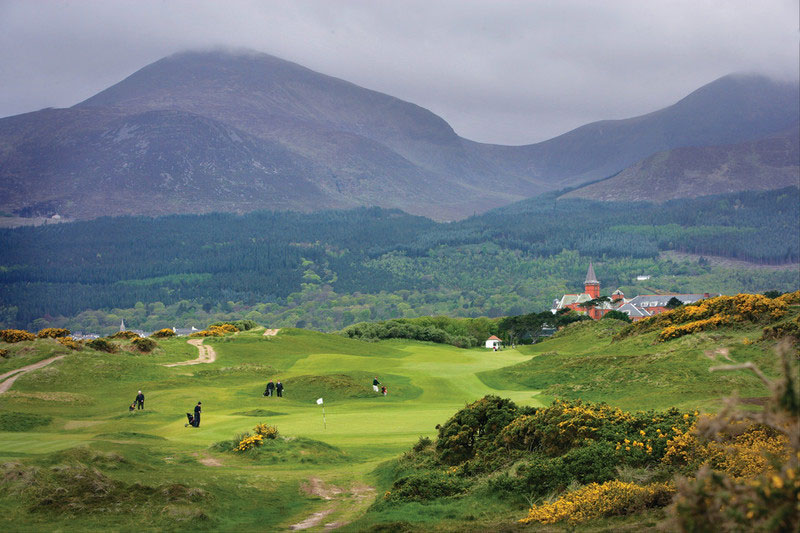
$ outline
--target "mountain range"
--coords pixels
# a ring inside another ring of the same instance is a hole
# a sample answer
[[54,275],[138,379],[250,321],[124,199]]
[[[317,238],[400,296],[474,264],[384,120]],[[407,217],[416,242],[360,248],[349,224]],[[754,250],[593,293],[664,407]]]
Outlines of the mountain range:
[[175,54],[151,64],[72,108],[43,110],[0,119],[0,210],[24,216],[59,214],[74,218],[127,214],[159,214],[220,211],[243,212],[261,209],[310,211],[368,205],[396,208],[442,220],[457,219],[546,192],[596,182],[567,194],[593,198],[661,200],[751,189],[778,188],[800,182],[797,134],[800,122],[800,89],[797,82],[780,82],[756,75],[729,75],[702,87],[671,106],[637,118],[591,123],[547,141],[524,146],[504,146],[478,143],[459,137],[445,120],[420,106],[256,52],[198,51]]

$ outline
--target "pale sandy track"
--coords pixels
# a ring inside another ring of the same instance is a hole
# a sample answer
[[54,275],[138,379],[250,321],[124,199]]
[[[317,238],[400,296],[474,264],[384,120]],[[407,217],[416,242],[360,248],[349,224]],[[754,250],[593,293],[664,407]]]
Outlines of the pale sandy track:
[[0,394],[6,392],[18,378],[26,373],[43,367],[55,361],[65,357],[65,355],[61,355],[46,359],[30,365],[4,373],[5,374],[0,375]]
[[216,359],[216,354],[212,347],[203,344],[204,339],[200,338],[187,340],[187,343],[193,345],[199,349],[199,356],[197,359],[168,364],[163,365],[169,367],[192,365],[207,363],[213,363]]
[[264,336],[275,336],[281,330],[277,329],[266,329],[263,335]]

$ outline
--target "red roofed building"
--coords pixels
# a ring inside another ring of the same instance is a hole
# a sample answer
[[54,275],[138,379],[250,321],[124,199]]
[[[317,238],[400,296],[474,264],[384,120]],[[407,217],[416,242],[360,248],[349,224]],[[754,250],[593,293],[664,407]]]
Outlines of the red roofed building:
[[493,335],[487,339],[485,345],[486,348],[493,349],[500,349],[502,344],[502,340],[496,336]]
[[590,262],[584,284],[585,292],[580,294],[564,294],[560,300],[555,300],[551,310],[554,314],[563,309],[570,309],[587,315],[596,320],[601,318],[610,311],[615,310],[625,313],[634,321],[665,312],[668,308],[666,306],[670,299],[675,298],[683,304],[689,304],[710,297],[710,293],[696,294],[680,294],[640,295],[628,300],[619,289],[615,290],[610,298],[600,298],[600,283],[597,279],[591,262]]

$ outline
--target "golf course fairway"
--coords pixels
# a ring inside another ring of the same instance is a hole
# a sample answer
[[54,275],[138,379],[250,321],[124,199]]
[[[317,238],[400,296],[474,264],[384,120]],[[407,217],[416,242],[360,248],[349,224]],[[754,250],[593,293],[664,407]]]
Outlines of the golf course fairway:
[[[376,496],[370,481],[378,465],[401,454],[421,437],[435,437],[436,427],[465,405],[489,393],[507,397],[521,405],[541,406],[535,390],[498,390],[485,385],[476,374],[524,362],[531,357],[512,350],[461,349],[446,345],[400,340],[369,343],[329,334],[289,329],[268,337],[259,329],[219,338],[206,338],[203,343],[214,350],[216,359],[208,364],[164,366],[197,358],[199,351],[184,338],[162,339],[153,354],[137,354],[126,349],[114,354],[87,350],[72,352],[48,338],[30,342],[25,356],[5,360],[2,373],[43,358],[42,354],[67,356],[22,376],[0,398],[3,420],[0,435],[0,458],[7,466],[21,460],[45,466],[78,462],[97,468],[121,484],[120,491],[157,492],[174,482],[201,491],[202,497],[173,500],[151,496],[111,501],[77,498],[89,508],[58,513],[16,504],[13,498],[0,499],[1,523],[14,530],[145,530],[174,529],[248,530],[300,528],[321,529],[327,524],[344,526],[364,512]],[[278,427],[285,448],[258,458],[215,448],[214,444],[251,431],[258,422]],[[282,398],[262,396],[268,379],[281,380],[285,387]],[[186,427],[186,412],[191,412],[198,401],[203,402],[200,428]],[[145,409],[129,412],[129,406],[140,389],[145,395]],[[68,481],[51,478],[48,490],[69,492]],[[376,376],[389,389],[386,397],[372,390],[372,379]]]

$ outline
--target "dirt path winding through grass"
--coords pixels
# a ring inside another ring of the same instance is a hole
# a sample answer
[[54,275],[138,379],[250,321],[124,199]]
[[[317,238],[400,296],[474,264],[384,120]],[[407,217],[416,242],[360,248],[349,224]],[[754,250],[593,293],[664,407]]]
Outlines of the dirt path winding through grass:
[[0,394],[4,393],[9,389],[17,379],[26,373],[46,366],[55,361],[65,357],[65,355],[61,355],[46,359],[30,365],[10,371],[0,375]]
[[200,363],[213,363],[216,359],[216,353],[212,347],[203,344],[204,339],[191,339],[186,342],[198,348],[199,352],[199,356],[197,359],[168,364],[164,364],[164,366],[169,367],[202,364]]
[[[304,530],[319,526],[323,519],[337,510],[345,509],[358,512],[364,505],[368,504],[374,494],[374,488],[364,485],[354,484],[348,492],[332,484],[325,484],[320,478],[312,477],[307,484],[301,485],[302,489],[309,494],[320,497],[327,502],[325,508],[313,513],[304,520],[289,526],[289,530]],[[349,524],[348,520],[324,523],[325,530],[332,530]]]
[[263,335],[264,336],[275,336],[281,330],[279,329],[266,329]]

